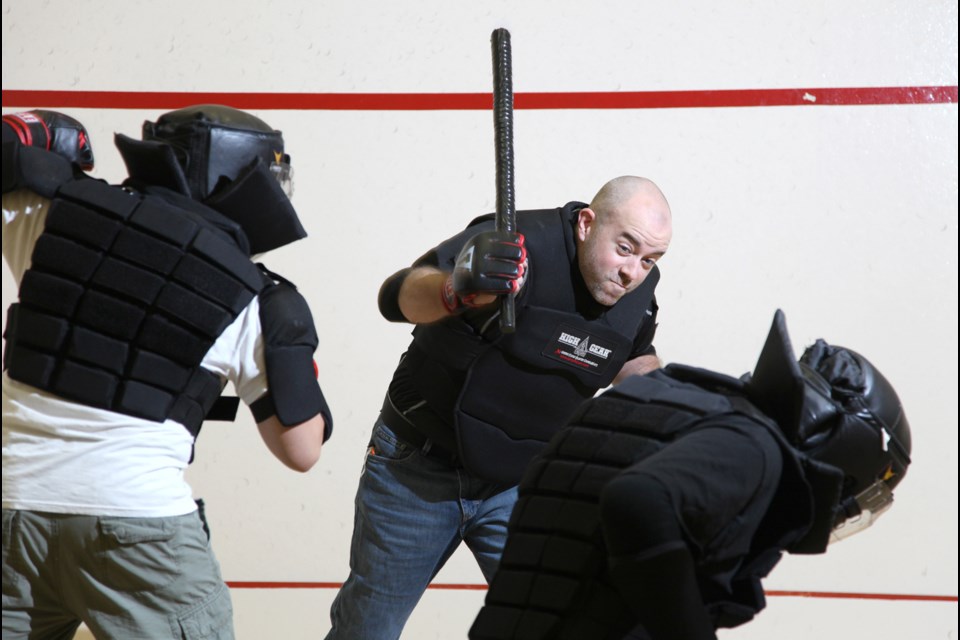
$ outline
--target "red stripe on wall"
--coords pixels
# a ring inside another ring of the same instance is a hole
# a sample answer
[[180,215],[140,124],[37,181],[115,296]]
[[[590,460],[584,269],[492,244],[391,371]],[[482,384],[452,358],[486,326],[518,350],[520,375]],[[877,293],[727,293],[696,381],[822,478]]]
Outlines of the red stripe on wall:
[[[893,600],[957,602],[959,596],[951,595],[891,594],[867,593],[800,591],[767,590],[765,595],[777,597],[794,597],[871,600]],[[226,584],[232,589],[339,589],[343,583],[335,582],[265,582],[243,581],[230,581]],[[487,590],[487,584],[432,583],[427,588],[438,590]]]
[[[242,109],[277,110],[354,110],[358,111],[487,110],[492,109],[492,95],[485,93],[252,93],[3,90],[2,107],[7,108],[51,107],[57,108],[136,109],[174,109],[190,105],[209,103],[225,104]],[[934,104],[958,102],[958,86],[916,86],[905,87],[759,89],[688,91],[515,93],[515,109],[643,109],[787,106]]]

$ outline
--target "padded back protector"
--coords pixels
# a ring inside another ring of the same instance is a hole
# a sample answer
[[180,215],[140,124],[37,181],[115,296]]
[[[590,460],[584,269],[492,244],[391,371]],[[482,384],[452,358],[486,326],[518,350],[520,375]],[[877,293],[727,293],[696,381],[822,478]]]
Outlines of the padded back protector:
[[65,182],[51,205],[44,230],[34,248],[31,267],[20,282],[19,301],[8,311],[4,365],[11,378],[81,404],[155,421],[171,419],[183,424],[194,436],[221,389],[220,378],[199,366],[209,348],[263,286],[263,276],[234,241],[197,212],[177,208],[162,198],[131,192],[91,178]]
[[[607,556],[600,525],[599,502],[602,489],[624,469],[662,449],[676,437],[694,427],[703,416],[703,411],[695,405],[684,411],[649,398],[642,403],[609,392],[583,405],[571,422],[528,467],[520,485],[520,495],[509,524],[509,535],[497,574],[490,585],[485,606],[472,629],[470,638],[621,638],[634,625],[632,614],[614,587],[606,579]],[[667,388],[656,384],[656,390]]]
[[[774,429],[773,423],[737,397],[737,380],[716,374],[672,365],[647,375],[634,377],[582,405],[571,420],[530,464],[519,486],[519,499],[509,523],[509,534],[498,571],[490,585],[485,605],[470,632],[470,640],[550,638],[624,638],[638,622],[608,575],[608,554],[601,525],[600,496],[607,484],[627,468],[655,454],[697,428],[722,425],[728,428]],[[735,602],[713,602],[705,595],[713,615],[724,627],[739,623],[725,613],[733,610],[747,619],[763,605],[763,593],[751,590],[779,558],[779,540],[771,540],[755,554],[752,550],[737,582],[748,590],[736,594]],[[798,507],[802,514],[797,521],[786,520],[784,525],[794,537],[811,516]],[[729,559],[724,556],[706,561],[722,563]],[[696,381],[705,386],[686,383]]]

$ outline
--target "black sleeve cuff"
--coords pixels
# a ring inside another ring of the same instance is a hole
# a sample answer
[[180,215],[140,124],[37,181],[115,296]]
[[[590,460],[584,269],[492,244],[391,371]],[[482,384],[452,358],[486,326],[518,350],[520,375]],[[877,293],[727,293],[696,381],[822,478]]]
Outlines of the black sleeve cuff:
[[395,273],[386,280],[381,287],[378,296],[378,303],[379,309],[383,317],[391,322],[408,322],[401,310],[399,304],[399,297],[400,289],[406,277],[412,269],[406,268]]
[[[256,423],[262,422],[277,414],[273,399],[269,391],[250,405],[250,409]],[[324,431],[323,442],[325,442],[331,437],[333,428],[333,420],[331,412],[318,386],[320,405],[318,413],[324,418]],[[317,414],[315,413],[300,421],[292,424],[287,424],[282,421],[280,422],[286,427],[291,427],[312,417]]]

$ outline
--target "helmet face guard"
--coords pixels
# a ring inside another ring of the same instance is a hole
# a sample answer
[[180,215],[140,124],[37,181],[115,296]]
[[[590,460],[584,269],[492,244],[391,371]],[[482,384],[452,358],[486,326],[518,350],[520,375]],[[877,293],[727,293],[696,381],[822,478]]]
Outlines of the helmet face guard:
[[279,158],[274,160],[269,166],[269,170],[280,186],[282,190],[288,199],[292,199],[294,192],[294,174],[289,155],[282,154]]
[[831,543],[843,540],[869,527],[893,505],[893,493],[887,482],[881,479],[876,481],[868,488],[856,495],[842,501],[838,510],[830,537]]
[[854,351],[818,340],[796,361],[786,328],[784,314],[778,310],[766,342],[748,386],[751,401],[779,424],[784,434],[793,446],[810,458],[838,469],[844,473],[843,489],[835,520],[837,530],[846,529],[844,538],[863,529],[889,508],[893,497],[892,490],[902,479],[910,462],[910,429],[898,397],[890,384],[868,360]]

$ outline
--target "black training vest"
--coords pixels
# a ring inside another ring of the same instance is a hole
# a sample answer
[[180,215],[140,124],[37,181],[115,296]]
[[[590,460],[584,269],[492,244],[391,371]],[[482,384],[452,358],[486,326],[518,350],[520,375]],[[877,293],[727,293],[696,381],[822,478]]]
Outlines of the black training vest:
[[740,514],[732,526],[743,527],[742,517],[754,521],[745,527],[757,530],[756,536],[700,551],[697,569],[736,570],[729,581],[733,591],[718,592],[707,576],[700,582],[705,605],[717,626],[730,627],[745,622],[766,605],[760,580],[778,563],[784,549],[790,549],[805,537],[816,517],[814,502],[821,501],[802,457],[786,443],[775,423],[745,400],[739,380],[700,369],[673,365],[648,375],[633,377],[583,405],[570,422],[532,462],[522,480],[499,570],[491,584],[484,608],[471,631],[471,638],[621,638],[638,623],[607,575],[608,559],[601,526],[599,500],[604,487],[624,470],[700,427],[721,425],[733,429],[768,429],[784,452],[783,473],[773,501],[763,514],[754,509]]
[[222,384],[218,376],[200,367],[202,359],[221,333],[250,302],[265,283],[261,273],[225,228],[237,226],[195,202],[138,193],[85,177],[64,183],[57,191],[19,290],[19,301],[11,306],[4,336],[8,340],[3,362],[10,378],[85,405],[155,421],[176,420],[196,436],[205,415],[221,392]]
[[[488,327],[474,333],[462,331],[463,322],[457,318],[415,328],[412,349],[439,367],[426,367],[423,371],[454,372],[451,379],[464,379],[453,411],[459,458],[469,471],[491,481],[516,484],[528,463],[583,401],[611,383],[631,354],[634,339],[645,321],[653,321],[648,314],[660,273],[655,267],[642,285],[596,317],[588,318],[577,308],[576,289],[584,290],[575,253],[567,244],[564,228],[571,224],[570,213],[586,205],[574,202],[562,209],[523,212],[518,218],[518,229],[524,235],[531,268],[522,296],[518,300],[516,332],[503,336],[496,331],[496,317],[489,320]],[[439,395],[437,389],[448,389],[451,382],[429,375],[415,375],[414,383],[428,403]],[[443,416],[444,406],[432,405]]]

